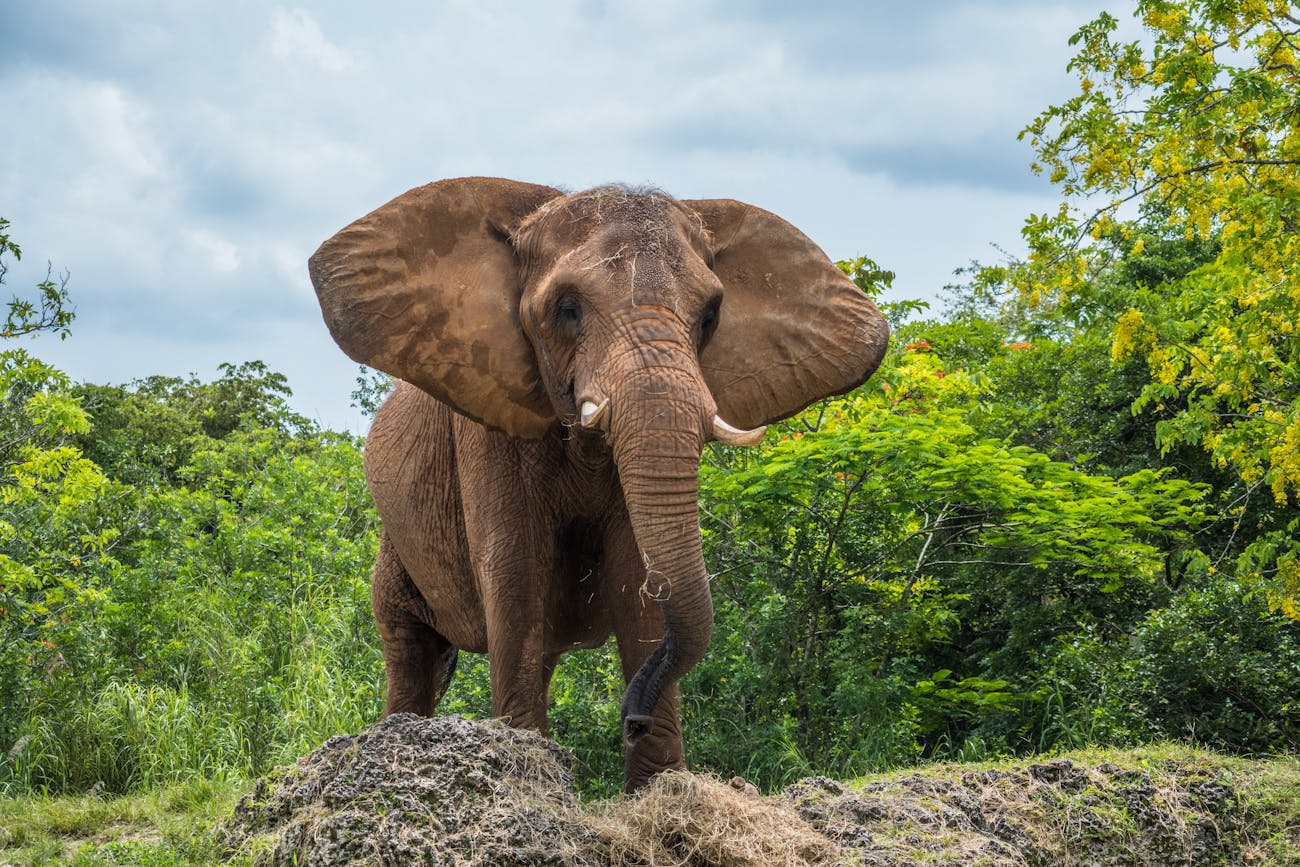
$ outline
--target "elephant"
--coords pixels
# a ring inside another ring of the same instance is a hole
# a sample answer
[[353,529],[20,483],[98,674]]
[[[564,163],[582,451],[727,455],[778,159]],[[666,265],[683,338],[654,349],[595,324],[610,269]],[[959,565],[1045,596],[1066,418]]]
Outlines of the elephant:
[[372,581],[372,602],[386,667],[385,711],[431,715],[450,683],[460,650],[488,654],[493,714],[513,726],[546,732],[550,677],[563,651],[600,646],[614,635],[626,684],[621,710],[626,791],[635,792],[662,770],[684,768],[677,682],[706,654],[714,613],[698,518],[699,460],[707,442],[755,445],[767,425],[868,380],[885,353],[890,331],[877,306],[801,231],[768,211],[731,199],[678,200],[657,189],[612,185],[575,193],[497,177],[441,180],[410,190],[337,232],[310,257],[309,273],[331,336],[349,358],[394,376],[395,388],[373,418],[364,449],[364,471],[383,526]]

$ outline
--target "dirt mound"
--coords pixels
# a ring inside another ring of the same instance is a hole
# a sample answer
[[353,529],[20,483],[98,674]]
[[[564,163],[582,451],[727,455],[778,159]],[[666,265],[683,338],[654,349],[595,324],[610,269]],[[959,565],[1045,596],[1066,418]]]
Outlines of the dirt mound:
[[569,754],[544,737],[490,722],[395,715],[358,735],[333,738],[311,755],[259,782],[237,807],[224,836],[230,851],[251,855],[258,865],[412,864],[459,865],[900,865],[1186,865],[1237,861],[1240,812],[1231,782],[1211,769],[1167,763],[1159,768],[1124,769],[1110,763],[1088,768],[1067,760],[977,772],[941,768],[922,774],[905,774],[852,786],[820,777],[802,781],[776,797],[763,797],[712,778],[686,773],[663,774],[640,796],[597,805],[580,805],[573,790]]
[[813,827],[857,854],[864,865],[932,864],[941,854],[944,865],[1086,865],[1098,867],[1140,865],[1167,866],[1232,863],[1238,844],[1234,831],[1241,822],[1235,790],[1203,768],[1168,765],[1159,769],[1126,770],[1109,763],[1088,769],[1065,759],[1027,767],[962,773],[950,779],[936,772],[904,775],[851,787],[826,778],[809,779],[788,788],[783,795]]
[[570,756],[553,742],[534,733],[510,729],[499,723],[476,723],[455,716],[427,719],[400,713],[386,718],[359,735],[334,737],[295,765],[256,782],[254,790],[239,802],[224,837],[228,848],[254,854],[256,863],[271,865],[403,865],[410,864],[595,865],[582,852],[590,847],[589,834],[582,825],[570,774]]

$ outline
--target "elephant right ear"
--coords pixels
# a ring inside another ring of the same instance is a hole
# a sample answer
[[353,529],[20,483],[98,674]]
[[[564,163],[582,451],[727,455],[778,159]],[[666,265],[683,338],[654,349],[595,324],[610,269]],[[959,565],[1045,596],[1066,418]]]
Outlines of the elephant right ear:
[[684,201],[698,216],[713,241],[714,270],[725,290],[717,330],[701,355],[701,369],[723,419],[742,428],[755,428],[793,415],[816,400],[851,390],[866,380],[879,366],[888,345],[889,326],[876,306],[808,237],[777,215],[740,201],[722,199]]
[[409,191],[346,227],[324,243],[309,260],[309,272],[331,335],[350,358],[413,384],[474,420],[516,436],[541,437],[555,421],[555,412],[543,388],[532,348],[519,325],[520,272],[509,237],[526,216],[561,193],[553,188],[494,178],[462,178],[435,182]]

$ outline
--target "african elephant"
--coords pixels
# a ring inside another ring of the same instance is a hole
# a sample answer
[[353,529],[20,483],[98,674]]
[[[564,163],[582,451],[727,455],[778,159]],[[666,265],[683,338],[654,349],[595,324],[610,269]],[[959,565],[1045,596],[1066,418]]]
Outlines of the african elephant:
[[754,445],[769,423],[867,380],[885,353],[889,329],[875,305],[801,232],[768,211],[733,200],[677,200],[659,191],[610,186],[568,195],[549,187],[493,178],[460,178],[415,188],[341,230],[312,255],[309,268],[329,330],[346,355],[401,380],[375,417],[365,448],[365,473],[384,527],[371,593],[387,668],[386,711],[431,714],[450,682],[459,649],[489,654],[493,712],[516,726],[545,731],[550,677],[561,652],[616,639],[627,686],[622,704],[626,788],[632,792],[661,770],[684,767],[676,683],[707,651],[714,617],[698,522],[698,462],[707,441]]

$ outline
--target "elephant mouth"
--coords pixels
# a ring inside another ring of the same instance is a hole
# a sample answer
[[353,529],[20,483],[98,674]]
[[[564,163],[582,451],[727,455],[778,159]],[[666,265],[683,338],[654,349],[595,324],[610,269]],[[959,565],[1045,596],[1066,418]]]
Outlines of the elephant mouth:
[[566,424],[573,424],[577,422],[579,417],[578,406],[576,395],[576,379],[571,378],[567,383],[560,397],[558,408]]

